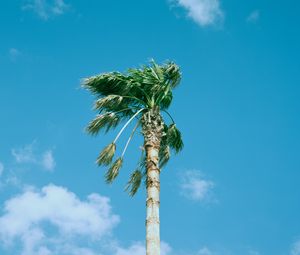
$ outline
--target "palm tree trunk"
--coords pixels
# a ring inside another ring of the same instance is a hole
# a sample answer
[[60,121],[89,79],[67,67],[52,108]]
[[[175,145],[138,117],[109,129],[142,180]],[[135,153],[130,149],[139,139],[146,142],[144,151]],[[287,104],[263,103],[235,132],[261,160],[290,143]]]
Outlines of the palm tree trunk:
[[160,171],[158,167],[158,149],[151,146],[146,146],[147,164],[147,193],[146,208],[147,206],[146,213],[146,255],[160,255],[160,229],[159,212],[160,196],[159,198],[160,190],[160,183],[159,179]]
[[147,188],[146,211],[146,255],[160,255],[160,222],[159,218],[160,192],[160,183],[159,179],[160,175],[159,162],[159,153],[161,138],[163,134],[163,122],[161,117],[159,113],[159,109],[153,109],[144,114],[142,120],[143,133],[145,142],[144,147],[146,152]]

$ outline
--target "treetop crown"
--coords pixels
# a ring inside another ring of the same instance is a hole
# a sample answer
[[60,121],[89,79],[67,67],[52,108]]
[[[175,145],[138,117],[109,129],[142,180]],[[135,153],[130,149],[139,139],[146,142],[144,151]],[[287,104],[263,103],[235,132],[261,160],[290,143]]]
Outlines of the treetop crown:
[[167,109],[170,105],[173,99],[172,90],[180,83],[181,77],[180,68],[173,62],[167,62],[161,65],[156,64],[154,60],[151,60],[150,64],[141,66],[141,68],[134,68],[128,69],[126,73],[114,72],[104,73],[88,78],[84,80],[83,86],[89,90],[99,98],[95,105],[95,109],[108,108],[115,108],[112,106],[129,106],[129,108],[135,108],[139,107],[150,108],[157,106],[161,109]]

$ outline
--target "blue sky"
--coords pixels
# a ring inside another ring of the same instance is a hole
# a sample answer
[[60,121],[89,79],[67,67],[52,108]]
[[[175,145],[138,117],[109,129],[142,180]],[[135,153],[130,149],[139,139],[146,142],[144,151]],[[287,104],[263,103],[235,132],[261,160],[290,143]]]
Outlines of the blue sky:
[[152,58],[161,63],[170,58],[182,67],[183,79],[177,90],[170,110],[184,136],[185,148],[181,154],[173,158],[161,175],[161,232],[163,255],[300,255],[300,249],[300,159],[300,116],[300,34],[298,30],[300,5],[298,1],[236,0],[164,0],[142,1],[11,0],[1,2],[0,21],[0,115],[1,119],[0,150],[0,254],[15,255],[95,255],[144,255],[145,217],[145,190],[143,189],[132,199],[122,190],[139,156],[138,148],[143,140],[136,138],[129,148],[124,167],[117,181],[111,187],[105,184],[103,178],[104,169],[96,167],[95,160],[99,151],[114,137],[114,133],[91,138],[83,130],[95,113],[91,110],[93,97],[80,88],[80,79],[99,73],[114,70],[123,71],[130,67],[137,67]]

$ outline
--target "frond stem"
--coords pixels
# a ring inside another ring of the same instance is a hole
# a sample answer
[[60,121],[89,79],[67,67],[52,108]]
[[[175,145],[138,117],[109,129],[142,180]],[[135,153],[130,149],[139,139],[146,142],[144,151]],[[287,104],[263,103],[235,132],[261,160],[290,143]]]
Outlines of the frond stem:
[[116,142],[124,130],[129,124],[141,111],[145,110],[145,108],[143,108],[139,110],[124,124],[124,125],[117,135],[113,142],[113,143],[117,143]]
[[140,90],[145,96],[148,102],[151,102],[151,100],[147,94],[143,89],[138,86],[135,87]]
[[115,114],[128,110],[132,109],[130,108],[124,108],[124,109],[117,111],[113,112],[115,111],[106,112],[101,115],[104,115],[114,113]]
[[121,157],[122,159],[124,155],[130,142],[132,139],[134,134],[140,123],[140,122],[139,120],[133,129],[130,136],[127,141],[122,153]]
[[139,102],[143,105],[144,105],[144,102],[138,98],[133,96],[127,96],[113,95],[114,96],[120,96],[121,97],[133,99],[138,101]]
[[[155,102],[157,104],[163,100],[166,96],[170,89],[170,86],[169,85],[165,91],[163,91],[165,92],[160,95],[162,96],[158,96]],[[155,93],[155,95],[159,93],[161,91],[159,91]]]

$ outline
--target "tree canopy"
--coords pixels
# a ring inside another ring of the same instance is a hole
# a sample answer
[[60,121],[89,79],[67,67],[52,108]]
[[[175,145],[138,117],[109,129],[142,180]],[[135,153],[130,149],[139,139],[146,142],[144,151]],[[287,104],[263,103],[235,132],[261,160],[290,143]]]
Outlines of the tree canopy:
[[[106,132],[116,128],[122,122],[126,122],[121,129],[112,143],[105,147],[99,155],[97,159],[98,165],[110,166],[105,176],[108,183],[111,183],[117,176],[122,165],[125,152],[137,128],[141,126],[141,119],[143,115],[155,109],[160,116],[163,111],[172,120],[170,125],[163,123],[163,134],[161,138],[159,151],[160,167],[164,166],[170,158],[170,151],[179,152],[183,147],[183,143],[180,132],[177,128],[173,119],[167,111],[173,99],[173,89],[177,87],[181,79],[181,75],[180,68],[173,62],[167,62],[161,65],[156,64],[153,59],[150,64],[135,68],[128,69],[125,73],[115,72],[104,73],[84,79],[82,86],[95,95],[94,110],[98,112],[97,116],[89,123],[86,129],[89,134],[96,135],[102,130]],[[143,150],[141,157],[136,170],[132,173],[126,187],[130,195],[134,195],[137,191],[145,174],[145,154]],[[137,118],[137,123],[133,129],[131,134],[120,157],[113,161],[116,150],[116,143],[122,133],[129,123]]]

